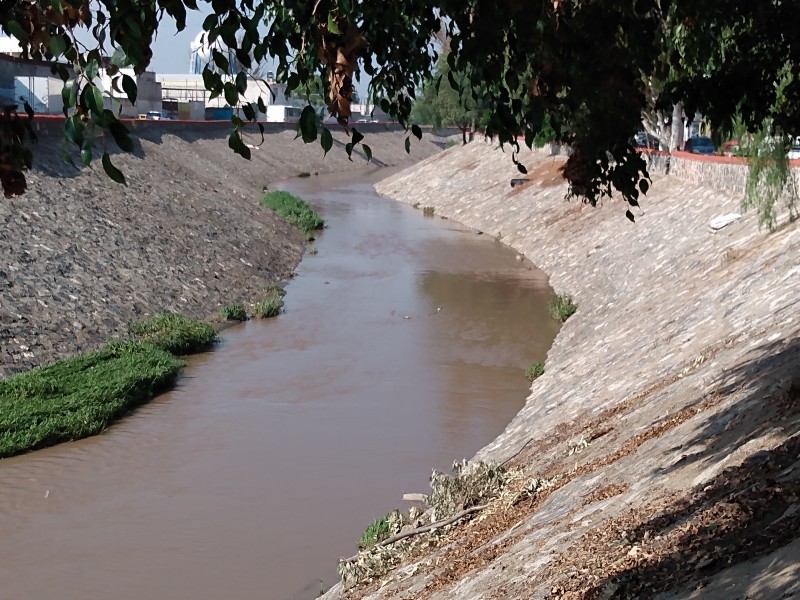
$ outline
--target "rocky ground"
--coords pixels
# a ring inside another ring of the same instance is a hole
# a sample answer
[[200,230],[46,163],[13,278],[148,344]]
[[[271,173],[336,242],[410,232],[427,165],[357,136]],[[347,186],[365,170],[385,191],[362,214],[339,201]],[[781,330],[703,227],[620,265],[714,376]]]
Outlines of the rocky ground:
[[[78,169],[64,161],[59,122],[40,122],[34,168],[28,177],[29,189],[25,196],[0,200],[0,377],[98,347],[107,338],[125,334],[130,322],[160,311],[174,311],[201,319],[214,314],[222,303],[258,300],[263,286],[289,278],[304,250],[305,239],[258,203],[264,189],[278,181],[304,172],[313,174],[364,168],[367,164],[362,154],[349,161],[343,149],[347,139],[336,131],[334,148],[325,159],[318,144],[304,145],[290,128],[269,126],[265,142],[253,150],[249,163],[227,148],[228,124],[133,123],[137,149],[132,155],[112,154],[112,161],[126,174],[127,188],[114,183],[105,176],[97,159],[90,169]],[[374,124],[366,134],[377,165],[410,164],[439,150],[429,139],[413,143],[411,156],[405,154],[403,132]],[[260,135],[246,135],[246,142],[255,146],[261,141]]]
[[[673,176],[656,176],[634,224],[625,219],[625,205],[611,200],[596,209],[564,201],[565,189],[557,173],[562,159],[539,153],[522,154],[532,181],[512,189],[510,179],[519,177],[509,155],[482,143],[449,150],[379,184],[378,191],[406,202],[435,207],[435,212],[502,239],[547,271],[556,292],[573,294],[579,308],[562,329],[547,357],[544,375],[535,381],[526,405],[502,435],[474,458],[503,464],[515,473],[503,494],[488,507],[422,541],[397,561],[387,551],[381,558],[394,568],[370,583],[345,590],[337,584],[324,598],[471,599],[667,599],[772,600],[800,597],[800,253],[800,225],[786,222],[772,235],[758,229],[756,216],[750,213],[717,232],[708,227],[713,218],[740,210],[737,196]],[[391,546],[400,550],[413,536]]]

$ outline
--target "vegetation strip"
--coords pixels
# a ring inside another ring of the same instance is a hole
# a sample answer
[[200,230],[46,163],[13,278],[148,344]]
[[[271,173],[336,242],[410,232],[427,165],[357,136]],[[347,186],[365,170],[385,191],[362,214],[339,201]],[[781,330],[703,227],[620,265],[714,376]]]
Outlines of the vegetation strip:
[[210,325],[171,314],[163,314],[131,326],[131,332],[137,339],[111,342],[99,350],[29,371],[0,382],[0,459],[67,441],[75,440],[100,433],[114,421],[131,409],[149,400],[172,385],[185,363],[173,354],[187,354],[209,348],[217,338]]
[[136,339],[150,343],[163,350],[176,355],[186,355],[203,351],[209,349],[215,342],[217,338],[215,331],[210,324],[190,319],[174,313],[165,313],[151,317],[146,321],[134,323],[130,328],[130,332]]
[[304,200],[286,191],[273,191],[266,194],[261,201],[262,205],[273,210],[281,218],[301,230],[305,235],[310,237],[313,231],[324,228],[324,221],[317,212],[312,209]]

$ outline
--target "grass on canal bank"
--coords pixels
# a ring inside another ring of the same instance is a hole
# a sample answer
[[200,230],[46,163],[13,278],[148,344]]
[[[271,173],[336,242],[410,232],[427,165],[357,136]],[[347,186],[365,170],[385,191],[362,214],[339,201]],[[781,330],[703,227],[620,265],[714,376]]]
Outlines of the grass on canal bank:
[[186,355],[204,351],[210,348],[217,340],[216,332],[210,324],[184,317],[174,313],[163,313],[152,317],[145,321],[137,322],[130,326],[130,331],[135,339],[149,343],[161,349],[176,355]]
[[317,212],[312,209],[305,201],[294,195],[285,191],[273,191],[267,193],[261,200],[262,205],[273,210],[276,214],[284,220],[300,229],[306,236],[310,237],[313,231],[324,228],[324,221]]
[[184,363],[169,353],[147,343],[126,341],[110,343],[100,350],[17,375],[7,380],[0,381],[0,457],[6,457],[66,441],[82,438],[99,433],[127,410],[150,399],[173,383]]
[[98,434],[131,409],[151,399],[174,384],[177,375],[185,363],[171,353],[187,354],[209,348],[216,339],[216,333],[207,324],[175,315],[158,315],[145,322],[134,324],[130,330],[139,340],[123,340],[110,342],[99,350],[16,375],[0,382],[0,458]]

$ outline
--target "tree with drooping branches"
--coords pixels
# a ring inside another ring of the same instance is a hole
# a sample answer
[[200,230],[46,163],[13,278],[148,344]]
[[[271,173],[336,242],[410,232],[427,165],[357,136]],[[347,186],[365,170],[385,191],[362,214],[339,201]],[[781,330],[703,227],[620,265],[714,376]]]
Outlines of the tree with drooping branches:
[[[178,30],[185,28],[187,11],[207,11],[203,27],[209,44],[220,38],[246,69],[269,57],[277,63],[276,76],[292,90],[307,89],[318,76],[324,82],[327,110],[352,137],[347,151],[365,140],[350,122],[354,78],[369,78],[369,99],[420,136],[409,120],[417,90],[436,75],[437,47],[433,40],[444,29],[449,43],[448,72],[466,74],[468,82],[449,81],[465,104],[479,100],[486,109],[486,133],[511,149],[514,162],[521,144],[531,146],[546,124],[552,127],[555,140],[572,146],[564,171],[571,193],[593,204],[614,192],[634,207],[650,185],[645,162],[631,143],[647,110],[669,113],[678,102],[689,115],[700,111],[713,128],[724,129],[737,117],[753,132],[767,122],[776,132],[800,133],[800,3],[781,0],[621,0],[615,3],[601,0],[403,0],[391,3],[380,0],[64,0],[2,0],[1,28],[20,42],[27,57],[50,61],[65,83],[66,137],[80,149],[84,163],[93,159],[94,129],[107,130],[123,151],[131,148],[130,138],[116,111],[103,107],[103,91],[95,84],[97,71],[103,66],[133,102],[136,97],[136,83],[120,70],[123,65],[143,73],[152,59],[152,40],[166,19],[173,20]],[[25,190],[24,172],[31,165],[29,116],[7,110],[1,122],[0,174],[6,195]],[[208,91],[237,106],[247,85],[246,72],[232,79],[209,67],[202,75]],[[298,124],[304,142],[319,141],[327,152],[332,145],[332,137],[310,105]],[[266,104],[241,104],[242,117],[234,116],[229,146],[247,159],[250,153],[239,134]],[[124,178],[103,152],[103,167],[118,182]],[[105,59],[115,51],[122,53],[124,65],[111,64]],[[226,56],[212,51],[212,62],[222,68]],[[94,44],[82,45],[80,29],[87,30]]]

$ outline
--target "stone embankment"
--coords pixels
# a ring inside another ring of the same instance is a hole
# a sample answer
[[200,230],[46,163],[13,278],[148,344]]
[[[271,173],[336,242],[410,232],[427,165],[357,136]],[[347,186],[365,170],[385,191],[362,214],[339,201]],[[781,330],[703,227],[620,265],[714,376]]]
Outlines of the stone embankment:
[[[160,311],[173,311],[201,319],[214,313],[224,302],[257,300],[264,285],[289,278],[306,245],[301,235],[258,204],[265,188],[280,180],[305,172],[314,174],[368,168],[363,155],[348,160],[344,150],[347,137],[336,131],[334,148],[325,159],[318,144],[304,145],[287,126],[270,126],[263,144],[252,150],[252,161],[246,161],[226,147],[230,124],[198,124],[133,122],[137,149],[132,155],[112,154],[112,160],[126,175],[127,188],[113,182],[104,175],[98,156],[90,169],[78,169],[65,162],[61,136],[63,121],[38,121],[39,141],[34,152],[34,167],[28,177],[29,189],[25,195],[0,201],[0,377],[95,348],[110,337],[126,334],[130,322]],[[375,124],[366,134],[377,165],[408,165],[439,150],[427,139],[412,145],[412,155],[405,154],[402,131]],[[259,135],[246,135],[246,142],[256,147],[261,140]]]
[[480,142],[449,150],[377,185],[384,195],[423,206],[509,244],[546,271],[555,291],[573,295],[579,310],[565,324],[548,355],[544,375],[534,382],[527,403],[502,435],[479,452],[475,459],[503,462],[518,473],[516,502],[498,501],[479,516],[450,530],[433,550],[406,561],[377,583],[345,591],[336,585],[325,598],[476,599],[749,598],[770,600],[800,596],[800,339],[800,226],[786,222],[773,234],[758,229],[756,214],[748,214],[716,232],[708,226],[714,217],[739,212],[740,197],[674,176],[656,176],[634,224],[625,219],[623,203],[609,199],[596,209],[567,200],[558,169],[563,159],[533,152],[523,156],[531,182],[512,189],[510,179],[520,177],[508,154]]

